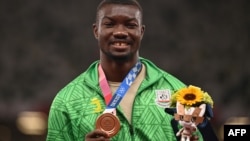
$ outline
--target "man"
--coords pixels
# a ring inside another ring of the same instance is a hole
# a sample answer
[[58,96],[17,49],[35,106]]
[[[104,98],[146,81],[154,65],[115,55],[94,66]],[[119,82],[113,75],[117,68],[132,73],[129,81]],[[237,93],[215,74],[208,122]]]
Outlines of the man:
[[[49,117],[47,141],[105,141],[109,140],[118,141],[175,141],[176,137],[171,122],[173,115],[166,113],[164,109],[168,107],[168,102],[170,97],[173,92],[185,86],[183,83],[173,76],[155,66],[152,62],[139,56],[139,51],[145,28],[142,22],[143,17],[142,13],[142,9],[138,2],[131,0],[103,0],[99,5],[97,9],[96,21],[93,25],[93,30],[95,38],[97,39],[100,50],[100,60],[95,62],[83,73],[71,82],[58,93],[53,102],[50,111]],[[199,140],[203,140],[199,131],[198,134]],[[197,141],[197,136],[193,136],[192,139]]]

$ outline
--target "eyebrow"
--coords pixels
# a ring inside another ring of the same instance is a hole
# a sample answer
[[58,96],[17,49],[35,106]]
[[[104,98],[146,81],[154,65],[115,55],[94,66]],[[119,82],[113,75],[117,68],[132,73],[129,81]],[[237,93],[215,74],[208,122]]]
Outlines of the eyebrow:
[[[125,20],[128,21],[135,21],[139,23],[139,22],[140,21],[135,18],[129,18]],[[112,17],[104,16],[103,19],[107,19],[113,21],[114,21]]]

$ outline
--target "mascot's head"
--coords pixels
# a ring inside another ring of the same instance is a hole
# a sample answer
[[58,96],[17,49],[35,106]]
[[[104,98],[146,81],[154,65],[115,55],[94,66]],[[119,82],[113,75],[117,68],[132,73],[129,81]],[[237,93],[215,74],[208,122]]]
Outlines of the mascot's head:
[[169,109],[165,109],[165,111],[173,115],[174,115],[175,119],[181,122],[190,123],[202,126],[206,124],[208,119],[214,116],[212,111],[213,105],[213,101],[209,94],[208,93],[203,91],[198,87],[191,85],[190,86],[182,88],[174,93],[171,98],[171,104],[172,110]]

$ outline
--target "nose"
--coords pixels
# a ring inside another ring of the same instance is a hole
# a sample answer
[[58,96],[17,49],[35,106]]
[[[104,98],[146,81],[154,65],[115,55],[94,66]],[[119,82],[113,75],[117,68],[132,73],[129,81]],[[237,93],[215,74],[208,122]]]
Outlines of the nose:
[[114,32],[113,34],[115,38],[122,39],[123,39],[127,38],[128,34],[127,32]]
[[116,29],[115,31],[114,29],[113,36],[116,38],[122,39],[127,38],[128,34],[128,33],[124,28],[123,26],[118,26]]

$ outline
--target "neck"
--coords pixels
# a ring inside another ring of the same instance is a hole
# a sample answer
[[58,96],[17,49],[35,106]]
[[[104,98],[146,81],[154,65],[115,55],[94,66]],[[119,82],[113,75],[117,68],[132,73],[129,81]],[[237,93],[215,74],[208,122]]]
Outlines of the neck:
[[129,61],[120,62],[114,61],[113,60],[109,61],[101,59],[100,62],[102,66],[103,70],[108,81],[118,82],[122,82],[123,80],[126,76],[132,67],[137,63],[138,59],[134,59]]

